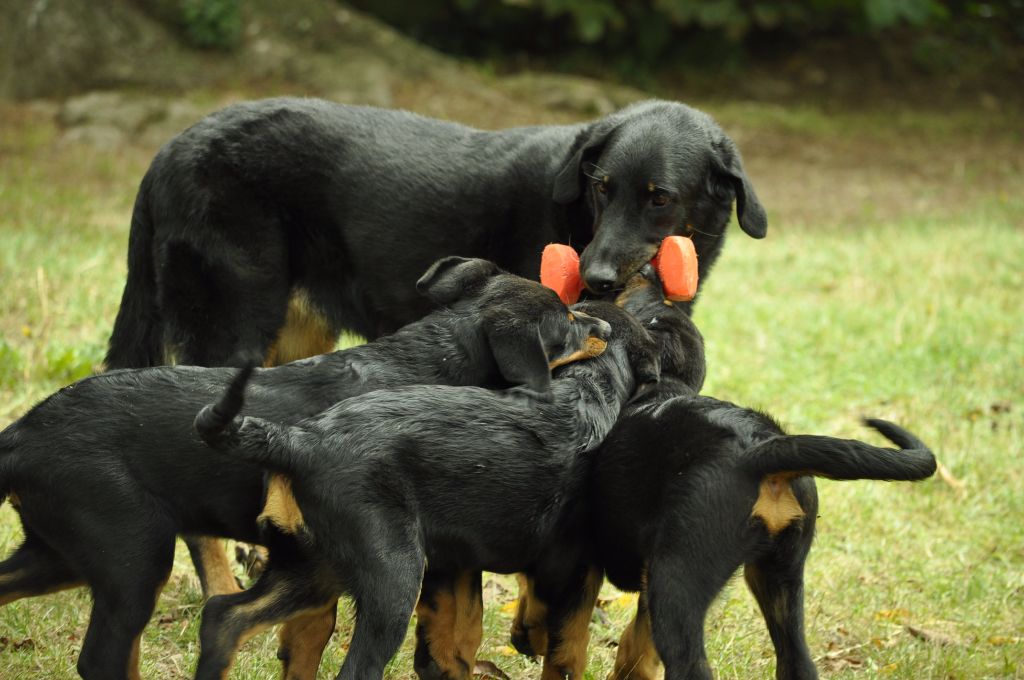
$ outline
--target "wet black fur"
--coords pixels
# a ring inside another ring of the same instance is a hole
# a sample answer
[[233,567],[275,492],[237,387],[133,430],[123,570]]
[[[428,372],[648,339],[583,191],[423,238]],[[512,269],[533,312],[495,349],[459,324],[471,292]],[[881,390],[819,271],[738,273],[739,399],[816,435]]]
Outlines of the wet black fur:
[[[654,253],[663,236],[693,231],[703,282],[720,250],[735,198],[741,228],[756,238],[764,237],[768,223],[734,144],[708,115],[683,105],[664,101],[643,102],[591,123],[482,131],[401,111],[339,105],[320,100],[282,98],[235,104],[198,122],[162,148],[142,181],[135,203],[128,248],[128,277],[106,360],[108,368],[132,368],[163,364],[173,355],[178,363],[210,366],[260,364],[284,323],[289,295],[302,289],[336,334],[345,328],[372,339],[421,317],[432,304],[415,294],[413,282],[434,259],[453,254],[490,259],[512,273],[536,278],[543,246],[551,242],[567,242],[583,250],[583,274],[594,290],[617,286]],[[664,207],[653,204],[654,193],[666,195]],[[607,192],[596,191],[594,176]]]
[[[115,371],[82,380],[55,393],[0,433],[0,498],[11,495],[18,508],[26,540],[0,567],[0,601],[75,585],[88,585],[95,601],[78,668],[83,678],[125,678],[131,642],[150,618],[157,590],[170,571],[176,535],[193,533],[259,542],[256,520],[264,501],[263,467],[213,454],[192,429],[197,410],[223,392],[236,369],[179,366]],[[547,357],[572,352],[591,334],[604,334],[603,324],[580,316],[571,324],[568,310],[553,292],[537,283],[506,274],[487,261],[447,258],[436,263],[420,280],[420,288],[445,306],[392,335],[363,346],[273,368],[255,369],[247,396],[248,412],[288,423],[307,417],[342,399],[383,387],[427,383],[502,386],[523,383],[522,393],[550,399]]]
[[551,384],[552,400],[543,402],[518,388],[502,393],[473,388],[425,386],[380,391],[339,403],[321,414],[292,426],[250,416],[225,423],[225,416],[239,407],[237,387],[246,380],[244,372],[219,405],[208,407],[195,419],[198,430],[212,446],[224,449],[232,457],[288,475],[306,527],[293,537],[268,524],[269,564],[255,586],[242,594],[212,597],[204,610],[197,678],[216,678],[230,663],[238,635],[255,623],[286,620],[299,611],[325,606],[345,592],[353,597],[357,611],[354,635],[339,678],[379,678],[402,641],[426,571],[429,581],[464,572],[521,572],[543,575],[552,628],[580,604],[573,588],[591,560],[585,555],[579,504],[590,450],[601,442],[630,396],[657,377],[656,349],[649,335],[627,314],[610,304],[593,302],[577,306],[612,324],[611,339],[603,355],[560,368]]
[[[704,649],[704,620],[709,605],[734,572],[744,564],[746,579],[762,610],[777,654],[777,679],[804,680],[817,677],[803,634],[803,566],[812,542],[818,506],[813,474],[838,479],[920,480],[935,473],[935,458],[925,445],[906,430],[882,420],[865,421],[899,447],[895,449],[872,446],[859,441],[808,435],[787,435],[768,415],[698,394],[703,380],[703,353],[698,332],[684,313],[663,305],[653,288],[625,303],[661,343],[661,381],[628,408],[594,456],[589,490],[590,526],[598,560],[612,583],[624,591],[641,591],[640,612],[651,617],[654,641],[666,668],[666,680],[711,679]],[[764,475],[783,472],[808,473],[793,480],[792,489],[806,515],[773,537],[751,513]],[[529,654],[529,643],[520,635],[515,642]]]

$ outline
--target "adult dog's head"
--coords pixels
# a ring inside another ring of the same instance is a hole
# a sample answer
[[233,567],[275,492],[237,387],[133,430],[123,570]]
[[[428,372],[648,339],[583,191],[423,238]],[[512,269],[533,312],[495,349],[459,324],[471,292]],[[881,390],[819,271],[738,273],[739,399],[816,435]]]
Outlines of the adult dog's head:
[[765,213],[746,174],[736,145],[707,114],[678,103],[659,101],[641,102],[590,124],[578,136],[554,182],[553,199],[562,205],[582,201],[592,220],[590,233],[582,236],[588,242],[580,260],[583,280],[589,291],[600,294],[621,288],[633,273],[654,256],[661,241],[672,234],[692,236],[698,254],[700,275],[703,279],[720,250],[735,198],[740,227],[753,238],[764,238],[768,226]]

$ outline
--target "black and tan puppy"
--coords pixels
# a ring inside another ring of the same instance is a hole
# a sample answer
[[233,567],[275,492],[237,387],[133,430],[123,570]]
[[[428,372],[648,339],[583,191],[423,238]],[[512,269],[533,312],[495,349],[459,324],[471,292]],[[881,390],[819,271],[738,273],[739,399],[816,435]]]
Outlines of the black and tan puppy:
[[[236,371],[227,368],[167,367],[116,371],[82,380],[49,397],[0,434],[0,498],[8,496],[20,515],[26,540],[0,567],[0,603],[85,584],[93,593],[93,610],[77,668],[87,680],[137,677],[138,640],[171,568],[176,534],[202,534],[258,542],[257,517],[263,507],[268,521],[287,524],[293,507],[285,485],[272,486],[265,500],[263,468],[213,455],[191,427],[197,410],[224,391]],[[367,345],[254,373],[249,402],[250,412],[292,423],[337,401],[381,387],[426,383],[524,386],[519,389],[543,399],[550,387],[549,364],[564,363],[601,349],[606,331],[604,322],[571,313],[553,292],[537,283],[501,272],[492,262],[451,257],[437,262],[420,280],[419,287],[444,307],[393,335]],[[293,677],[312,677],[319,661],[319,647],[310,670],[293,658]],[[328,616],[319,625],[329,636],[334,620]]]
[[557,644],[562,630],[581,625],[569,613],[584,611],[584,629],[600,582],[599,573],[588,573],[584,544],[569,537],[579,534],[578,504],[588,454],[608,432],[628,398],[658,376],[655,349],[649,335],[628,315],[609,303],[585,303],[575,307],[610,321],[612,332],[607,348],[600,356],[563,367],[551,383],[552,400],[543,402],[518,388],[500,394],[480,389],[426,386],[380,391],[339,403],[318,416],[289,427],[256,416],[231,420],[240,411],[245,371],[218,405],[205,408],[196,418],[196,427],[206,441],[238,458],[289,477],[301,516],[290,532],[268,525],[269,562],[257,583],[247,592],[211,598],[203,612],[198,679],[220,678],[230,666],[239,644],[255,631],[273,624],[331,609],[340,594],[351,594],[356,606],[355,632],[338,678],[379,678],[402,641],[422,584],[479,576],[479,571],[540,573],[552,589],[544,592],[552,634],[544,677],[562,677],[564,667],[582,674],[584,659]]
[[[663,659],[666,680],[711,679],[704,648],[704,620],[711,601],[740,566],[762,610],[776,651],[779,680],[806,680],[817,676],[803,633],[803,569],[813,538],[818,503],[813,476],[841,479],[920,480],[935,472],[935,458],[924,444],[902,428],[882,420],[865,421],[900,448],[881,448],[858,441],[811,435],[787,435],[768,415],[698,394],[705,375],[700,335],[686,314],[663,303],[659,286],[638,284],[619,299],[640,320],[660,345],[661,380],[627,409],[594,455],[589,490],[590,535],[598,562],[609,580],[620,589],[641,593],[637,616],[620,641],[612,679],[653,680]],[[518,613],[512,640],[524,653],[542,652],[546,643],[543,629],[526,608]]]
[[583,252],[583,280],[596,293],[616,288],[655,253],[662,239],[671,234],[693,234],[703,281],[719,252],[735,198],[740,226],[755,239],[766,235],[767,220],[733,142],[708,115],[678,103],[649,100],[590,123],[483,131],[402,111],[346,106],[315,99],[280,98],[236,104],[203,119],[162,147],[143,179],[135,202],[128,252],[128,277],[106,360],[109,369],[158,365],[173,357],[183,364],[240,366],[328,352],[341,330],[348,329],[372,339],[423,316],[432,304],[414,293],[414,282],[430,263],[449,254],[491,259],[510,272],[532,278],[538,274],[542,248],[550,242],[570,243]]

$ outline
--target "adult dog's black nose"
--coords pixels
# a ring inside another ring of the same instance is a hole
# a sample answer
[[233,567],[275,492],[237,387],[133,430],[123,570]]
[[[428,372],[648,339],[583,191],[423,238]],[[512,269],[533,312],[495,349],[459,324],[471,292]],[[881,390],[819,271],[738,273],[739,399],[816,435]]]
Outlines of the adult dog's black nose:
[[584,283],[590,292],[601,294],[606,293],[612,290],[616,283],[616,273],[615,269],[609,266],[592,266],[584,274]]

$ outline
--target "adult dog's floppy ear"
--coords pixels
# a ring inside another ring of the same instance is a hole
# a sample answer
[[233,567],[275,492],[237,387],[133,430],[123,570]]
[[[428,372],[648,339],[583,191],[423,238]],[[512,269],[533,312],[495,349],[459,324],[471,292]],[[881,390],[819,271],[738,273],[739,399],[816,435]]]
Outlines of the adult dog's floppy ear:
[[713,145],[719,164],[719,171],[724,174],[732,186],[736,197],[736,209],[739,223],[742,229],[753,238],[763,238],[767,231],[767,219],[766,214],[743,167],[741,156],[733,141],[723,134]]
[[496,314],[484,319],[484,328],[493,356],[501,374],[507,381],[515,385],[522,385],[539,394],[549,393],[551,378],[547,355],[543,346],[538,328],[533,323],[525,322],[520,319],[500,318]]
[[586,158],[591,158],[599,154],[601,149],[606,143],[610,135],[617,127],[616,123],[607,119],[603,119],[592,124],[583,130],[576,138],[570,150],[570,157],[555,177],[552,196],[553,200],[559,204],[568,204],[578,199],[582,192],[583,163]]
[[470,289],[502,271],[495,264],[487,260],[454,256],[448,256],[435,262],[416,283],[416,290],[438,304],[450,304],[456,301]]

